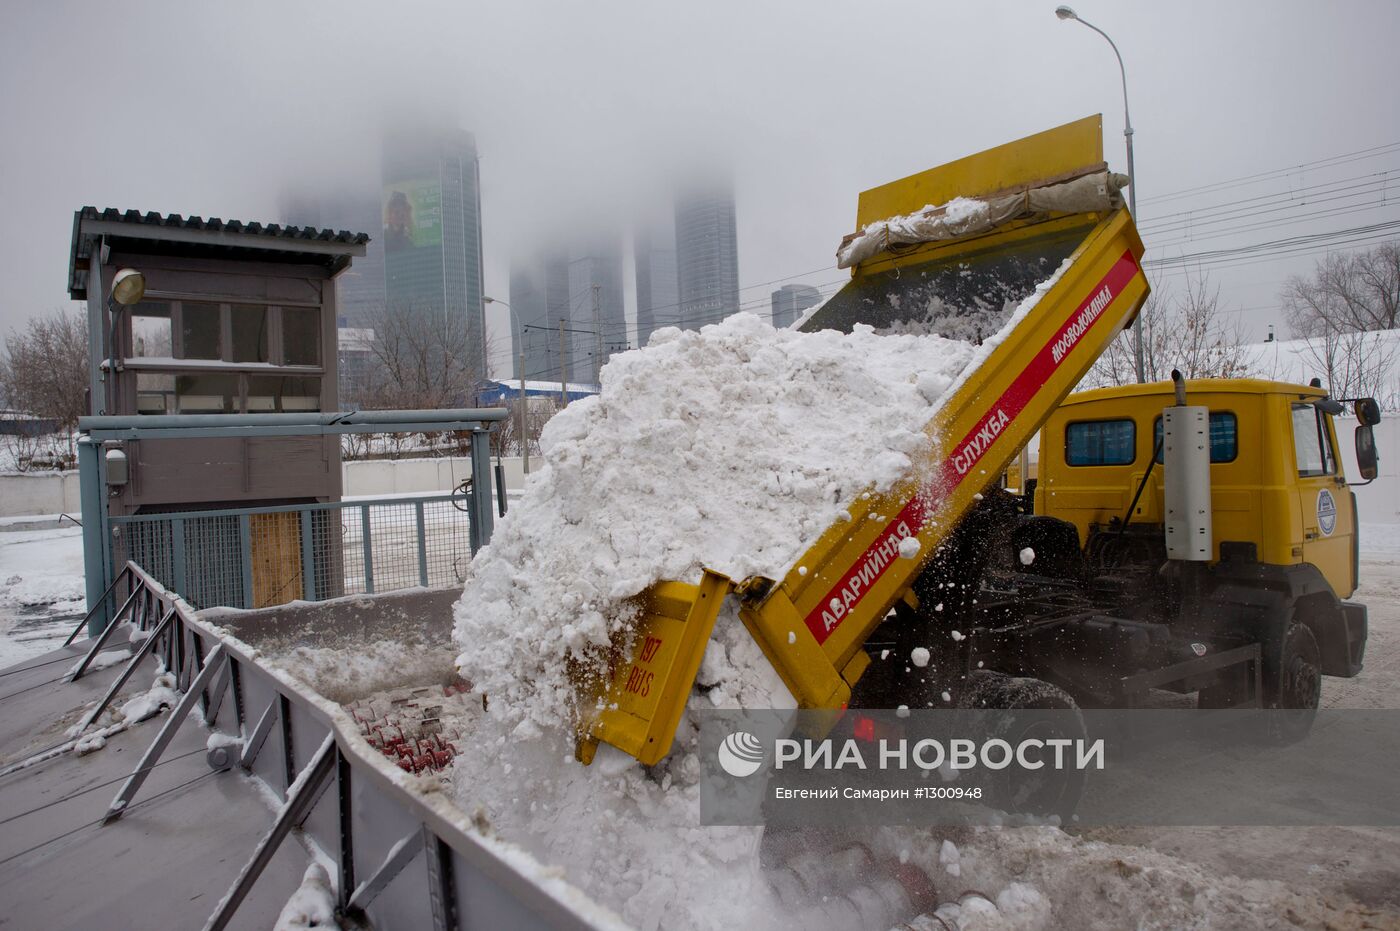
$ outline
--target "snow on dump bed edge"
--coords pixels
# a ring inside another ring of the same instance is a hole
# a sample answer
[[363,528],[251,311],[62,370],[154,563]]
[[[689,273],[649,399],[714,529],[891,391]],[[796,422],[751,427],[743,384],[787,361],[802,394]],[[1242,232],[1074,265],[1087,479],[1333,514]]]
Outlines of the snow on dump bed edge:
[[[596,664],[610,640],[624,639],[636,612],[628,600],[661,579],[698,581],[702,565],[739,579],[755,574],[778,575],[867,487],[887,488],[903,474],[926,440],[920,429],[938,401],[975,353],[974,346],[933,336],[877,336],[870,327],[807,334],[775,329],[752,314],[738,314],[698,332],[659,330],[646,349],[615,355],[603,370],[601,395],[574,403],[550,420],[541,441],[546,467],[529,478],[524,497],[497,526],[491,544],[474,559],[455,615],[460,672],[491,700],[492,712],[532,727],[567,724],[571,694],[565,659]],[[727,665],[722,657],[706,657],[711,674]]]

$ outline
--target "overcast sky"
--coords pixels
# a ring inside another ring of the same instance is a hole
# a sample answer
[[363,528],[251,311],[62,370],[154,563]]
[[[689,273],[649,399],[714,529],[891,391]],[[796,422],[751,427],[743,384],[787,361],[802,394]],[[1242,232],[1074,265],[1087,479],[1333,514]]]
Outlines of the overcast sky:
[[[1054,16],[1055,2],[693,2],[207,3],[7,3],[0,14],[0,203],[0,264],[5,280],[0,333],[66,302],[65,281],[73,209],[88,205],[275,221],[278,191],[298,178],[350,177],[378,152],[378,128],[388,112],[421,109],[475,132],[481,154],[487,293],[506,295],[511,249],[585,215],[601,223],[624,220],[684,156],[729,160],[736,178],[741,298],[765,308],[775,280],[839,283],[832,253],[852,227],[859,190],[1082,116],[1103,112],[1108,162],[1122,172],[1122,97],[1114,54],[1098,34]],[[1395,101],[1400,2],[1115,2],[1079,0],[1077,12],[1112,35],[1126,60],[1136,144],[1140,220],[1151,260],[1400,221],[1400,106]],[[1188,263],[1194,273],[1205,269],[1256,339],[1276,320],[1279,284],[1323,255],[1323,240],[1293,254],[1231,253]],[[1332,244],[1351,248],[1394,230],[1338,237]],[[506,339],[504,312],[491,308],[493,329]]]

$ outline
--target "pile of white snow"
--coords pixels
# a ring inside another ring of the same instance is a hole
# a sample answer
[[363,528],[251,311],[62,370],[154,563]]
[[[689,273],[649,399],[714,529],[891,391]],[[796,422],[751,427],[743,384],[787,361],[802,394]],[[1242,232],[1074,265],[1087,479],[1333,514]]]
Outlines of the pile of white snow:
[[[590,768],[572,763],[570,662],[598,665],[610,643],[627,643],[635,617],[632,599],[658,580],[698,581],[704,566],[740,579],[755,574],[781,576],[861,492],[893,485],[928,442],[920,429],[977,349],[935,336],[879,336],[866,326],[849,333],[779,331],[751,314],[740,314],[697,332],[659,331],[646,349],[614,356],[603,370],[600,395],[570,405],[551,420],[542,439],[545,463],[473,562],[455,615],[459,671],[490,703],[452,771],[458,801],[474,819],[550,863],[565,865],[569,877],[638,928],[710,928],[767,925],[781,912],[756,864],[760,829],[701,827],[698,823],[699,760],[693,753],[693,731],[684,723],[669,757],[648,772],[605,744]],[[720,614],[690,701],[725,707],[792,707],[791,697],[730,605]]]
[[[598,665],[609,644],[626,643],[636,610],[629,600],[659,580],[698,581],[703,566],[739,579],[755,574],[780,576],[862,490],[892,486],[928,441],[919,428],[976,351],[971,345],[934,336],[879,336],[869,327],[809,334],[775,329],[752,314],[740,314],[697,332],[659,330],[646,349],[614,356],[603,370],[600,395],[569,405],[549,422],[541,441],[546,462],[472,564],[455,620],[459,670],[506,720],[525,724],[520,737],[568,721],[572,692],[565,661]],[[766,661],[732,618],[722,617],[699,679],[728,704],[749,705],[741,691],[753,687],[755,702],[771,707],[789,704]]]

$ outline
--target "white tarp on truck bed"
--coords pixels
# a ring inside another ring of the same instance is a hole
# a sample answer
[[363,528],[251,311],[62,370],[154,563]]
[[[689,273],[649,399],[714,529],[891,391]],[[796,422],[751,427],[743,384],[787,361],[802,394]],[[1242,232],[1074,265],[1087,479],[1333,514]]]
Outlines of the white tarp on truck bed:
[[988,230],[1018,217],[1040,213],[1067,213],[1104,211],[1120,206],[1119,192],[1127,183],[1126,176],[1101,171],[1066,182],[1039,187],[981,200],[960,197],[941,205],[929,205],[916,213],[894,217],[872,223],[859,233],[843,242],[837,253],[837,267],[848,268],[893,247],[953,239]]

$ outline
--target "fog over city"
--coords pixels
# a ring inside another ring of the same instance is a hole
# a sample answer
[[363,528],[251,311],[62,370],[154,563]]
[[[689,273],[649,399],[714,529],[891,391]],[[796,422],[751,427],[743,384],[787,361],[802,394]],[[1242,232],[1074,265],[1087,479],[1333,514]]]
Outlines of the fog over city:
[[[0,257],[6,281],[0,332],[62,305],[73,210],[83,205],[277,222],[278,196],[301,185],[351,184],[374,174],[384,128],[410,121],[473,132],[480,155],[486,293],[505,297],[512,259],[572,230],[627,229],[639,213],[669,209],[672,183],[698,168],[733,173],[742,307],[767,312],[769,293],[783,283],[839,284],[833,253],[842,235],[852,231],[859,190],[1099,111],[1104,117],[1106,159],[1124,172],[1122,90],[1112,48],[1083,25],[1059,20],[1045,2],[888,2],[864,5],[798,2],[658,4],[274,3],[10,4],[0,16],[1,113],[6,141],[0,177]],[[1150,261],[1177,260],[1148,271],[1155,284],[1206,271],[1255,340],[1277,323],[1278,289],[1289,274],[1307,272],[1327,248],[1367,244],[1365,231],[1304,242],[1295,249],[1200,255],[1301,236],[1364,228],[1400,220],[1400,193],[1391,185],[1400,157],[1400,110],[1394,103],[1393,41],[1400,30],[1400,6],[1389,2],[1109,3],[1080,0],[1076,11],[1112,36],[1124,56],[1135,130],[1139,217]],[[508,371],[509,322],[502,308],[487,307],[498,367]],[[635,314],[630,256],[625,269],[629,321]],[[1198,226],[1186,212],[1215,210]]]

